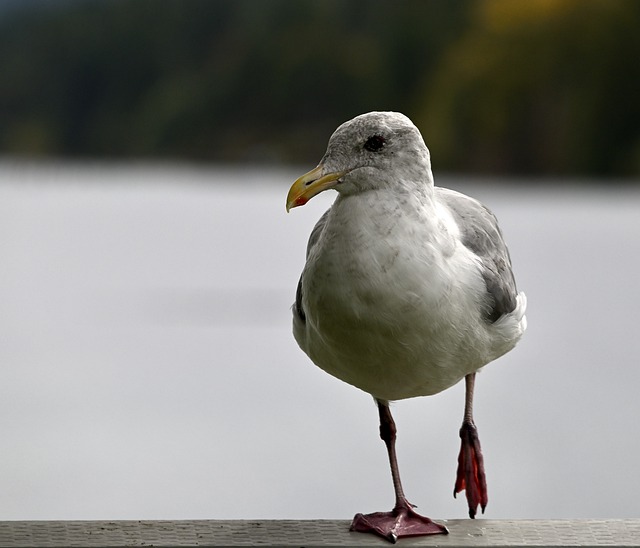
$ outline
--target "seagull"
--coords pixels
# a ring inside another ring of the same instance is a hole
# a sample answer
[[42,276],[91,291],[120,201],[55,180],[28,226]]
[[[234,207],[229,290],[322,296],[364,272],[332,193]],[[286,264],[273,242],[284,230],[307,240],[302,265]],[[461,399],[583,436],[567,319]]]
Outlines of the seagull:
[[337,378],[372,395],[379,409],[380,435],[386,446],[395,494],[393,511],[354,515],[350,530],[377,534],[394,543],[400,537],[448,533],[445,526],[417,513],[406,497],[400,479],[395,449],[396,427],[389,408],[392,401],[436,394],[465,379],[465,402],[454,496],[465,489],[470,518],[475,518],[479,505],[484,513],[488,500],[483,458],[473,414],[473,399],[476,371],[514,348],[526,328],[526,296],[517,291],[509,253],[494,215],[480,202],[459,192],[434,186],[429,151],[417,127],[405,115],[394,112],[369,112],[340,125],[330,138],[325,155],[317,167],[293,182],[287,197],[286,210],[304,205],[317,194],[329,189],[337,190],[337,198],[313,228],[307,246],[305,264],[297,287],[293,315],[293,334],[299,346],[317,366]]

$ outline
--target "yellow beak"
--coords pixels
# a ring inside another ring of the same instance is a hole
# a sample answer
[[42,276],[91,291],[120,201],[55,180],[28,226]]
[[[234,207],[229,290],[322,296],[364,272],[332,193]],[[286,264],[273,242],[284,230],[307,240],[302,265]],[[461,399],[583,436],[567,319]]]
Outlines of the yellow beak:
[[321,163],[319,166],[297,179],[293,184],[288,192],[286,206],[287,212],[292,208],[304,205],[313,197],[319,193],[335,186],[341,177],[345,175],[348,171],[343,171],[325,174],[322,173],[324,168]]

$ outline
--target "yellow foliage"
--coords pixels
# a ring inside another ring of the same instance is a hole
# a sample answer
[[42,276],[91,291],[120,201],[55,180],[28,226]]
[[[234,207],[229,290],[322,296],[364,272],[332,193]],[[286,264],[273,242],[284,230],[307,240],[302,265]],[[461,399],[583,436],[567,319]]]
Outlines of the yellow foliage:
[[614,12],[619,11],[621,2],[617,0],[528,0],[524,1],[508,0],[487,0],[477,3],[477,23],[488,31],[498,33],[507,32],[531,25],[546,24],[552,24],[558,21],[569,21],[579,19],[597,12]]

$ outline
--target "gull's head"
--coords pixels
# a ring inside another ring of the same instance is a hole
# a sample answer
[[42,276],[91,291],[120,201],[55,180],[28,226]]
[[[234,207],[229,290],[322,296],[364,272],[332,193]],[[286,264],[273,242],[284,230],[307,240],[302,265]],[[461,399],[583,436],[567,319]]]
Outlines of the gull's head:
[[372,189],[389,188],[399,185],[421,185],[432,186],[429,152],[419,131],[409,118],[402,114],[394,112],[371,112],[356,117],[338,127],[331,137],[325,154],[318,166],[295,181],[287,195],[287,211],[294,207],[303,205],[320,192],[332,188],[345,195],[361,193]]

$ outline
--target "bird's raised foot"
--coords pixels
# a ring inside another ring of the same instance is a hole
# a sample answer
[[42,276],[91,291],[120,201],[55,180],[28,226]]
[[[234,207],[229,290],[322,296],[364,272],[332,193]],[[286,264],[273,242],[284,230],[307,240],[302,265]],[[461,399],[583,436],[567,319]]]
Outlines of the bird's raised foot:
[[454,496],[465,489],[470,518],[474,519],[479,505],[483,513],[488,502],[488,497],[485,473],[482,453],[476,427],[472,421],[464,421],[460,430],[461,447],[458,459],[457,475],[454,490]]
[[408,503],[388,512],[379,512],[368,514],[356,514],[349,530],[359,532],[376,534],[393,543],[402,537],[419,536],[438,534],[449,534],[447,528],[415,512]]

